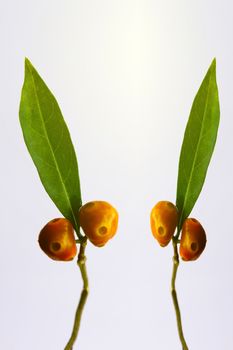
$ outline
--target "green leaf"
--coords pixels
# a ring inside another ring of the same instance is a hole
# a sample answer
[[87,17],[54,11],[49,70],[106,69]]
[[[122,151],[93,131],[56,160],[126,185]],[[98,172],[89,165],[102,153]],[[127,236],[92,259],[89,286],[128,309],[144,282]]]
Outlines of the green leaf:
[[204,183],[207,171],[216,141],[220,114],[218,92],[216,80],[216,60],[214,59],[195,97],[191,110],[188,122],[186,128],[180,155],[178,176],[176,204],[180,213],[179,228],[180,229],[184,220],[186,219],[191,212],[200,193]]
[[57,102],[55,98],[29,60],[25,58],[25,78],[22,90],[19,115],[24,138],[26,145],[39,174],[42,183],[48,194],[62,214],[73,223],[73,225],[78,233],[78,226],[75,215],[81,206],[81,195],[78,168],[76,156],[69,132],[64,120]]

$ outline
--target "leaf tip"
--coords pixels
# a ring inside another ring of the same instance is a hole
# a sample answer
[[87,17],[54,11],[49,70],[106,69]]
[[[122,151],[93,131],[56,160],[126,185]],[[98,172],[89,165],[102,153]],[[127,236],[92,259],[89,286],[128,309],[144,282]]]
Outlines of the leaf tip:
[[213,59],[210,67],[215,73],[216,71],[216,57],[213,58],[215,59]]
[[32,66],[31,62],[30,61],[26,56],[25,59],[25,70],[31,68]]

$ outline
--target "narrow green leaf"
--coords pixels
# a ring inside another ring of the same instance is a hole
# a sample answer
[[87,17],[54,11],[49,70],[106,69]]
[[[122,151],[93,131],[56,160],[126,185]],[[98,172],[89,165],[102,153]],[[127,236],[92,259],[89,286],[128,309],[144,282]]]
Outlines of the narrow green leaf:
[[178,176],[176,204],[180,212],[179,229],[181,228],[183,222],[191,212],[200,193],[204,183],[207,171],[216,141],[220,114],[218,94],[218,90],[216,80],[216,60],[214,59],[195,97],[191,110],[188,122],[186,128],[180,155]]
[[22,90],[19,115],[24,138],[26,145],[39,174],[42,183],[48,194],[62,214],[73,223],[74,227],[78,230],[78,226],[75,215],[81,205],[81,195],[78,168],[76,156],[69,132],[64,120],[57,102],[53,95],[28,59],[25,59],[25,78]]

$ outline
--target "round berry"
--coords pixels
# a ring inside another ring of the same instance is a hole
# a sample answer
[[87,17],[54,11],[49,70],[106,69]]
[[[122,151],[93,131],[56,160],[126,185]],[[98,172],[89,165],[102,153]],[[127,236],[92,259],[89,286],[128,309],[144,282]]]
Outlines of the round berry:
[[41,248],[51,259],[61,261],[69,261],[73,259],[77,253],[77,249],[74,234],[74,230],[72,225],[70,221],[64,218],[58,218],[52,220],[48,222],[40,232],[38,241]]
[[180,254],[181,258],[185,261],[189,261],[196,260],[201,254],[205,248],[206,244],[206,234],[200,222],[195,219],[191,218],[187,218],[184,222],[182,229],[180,245]]
[[90,241],[96,246],[100,247],[105,245],[109,239],[111,239],[115,234],[117,230],[118,224],[118,214],[115,208],[110,204],[104,201],[93,201],[87,203],[80,208],[78,216],[80,225],[83,231]]
[[150,221],[152,233],[155,238],[162,247],[167,246],[170,241],[172,237],[173,236],[178,223],[178,211],[175,205],[172,203],[168,201],[159,201],[153,208],[151,212],[150,219]]

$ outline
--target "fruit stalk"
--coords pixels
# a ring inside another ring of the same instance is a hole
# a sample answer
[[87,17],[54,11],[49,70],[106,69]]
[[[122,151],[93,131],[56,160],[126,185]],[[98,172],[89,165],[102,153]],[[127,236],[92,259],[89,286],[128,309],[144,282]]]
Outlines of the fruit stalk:
[[182,325],[181,315],[178,301],[175,283],[176,281],[177,272],[179,265],[179,258],[177,246],[178,240],[175,236],[172,239],[174,253],[173,260],[173,267],[171,283],[171,293],[174,306],[176,315],[177,324],[179,336],[182,346],[183,350],[188,350],[188,347],[185,340]]
[[72,333],[68,342],[64,349],[65,350],[72,350],[75,342],[77,338],[80,326],[81,319],[83,310],[88,296],[89,290],[88,275],[87,277],[86,262],[85,250],[87,243],[87,238],[83,236],[80,246],[77,263],[80,269],[81,274],[83,282],[83,288],[81,293],[80,298],[76,312],[74,322]]

